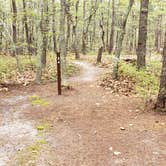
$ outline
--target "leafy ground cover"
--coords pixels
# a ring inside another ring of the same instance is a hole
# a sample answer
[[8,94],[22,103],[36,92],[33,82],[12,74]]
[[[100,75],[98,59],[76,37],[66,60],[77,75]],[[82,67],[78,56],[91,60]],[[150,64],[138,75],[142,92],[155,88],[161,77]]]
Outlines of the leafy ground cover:
[[[29,58],[29,56],[20,56],[21,69],[21,73],[18,72],[17,67],[16,61],[14,57],[5,56],[1,56],[0,59],[0,79],[1,89],[3,86],[1,85],[16,84],[21,84],[26,86],[27,85],[34,81],[36,76],[36,68],[37,58],[33,56],[34,57]],[[43,81],[56,81],[57,77],[56,68],[56,60],[55,55],[50,53],[47,57],[47,63],[46,67],[43,71]],[[69,62],[67,66],[67,77],[69,77],[73,75],[73,73],[75,74],[80,71],[79,70],[77,66],[73,63],[71,61],[72,57],[68,57],[68,60]]]
[[134,64],[128,63],[122,61],[120,64],[119,69],[119,79],[117,80],[113,80],[112,77],[111,73],[109,72],[105,74],[100,84],[100,85],[109,90],[109,89],[114,93],[119,93],[123,94],[127,96],[131,94],[136,94],[144,98],[153,97],[151,96],[156,96],[158,91],[159,85],[159,80],[161,69],[161,64],[159,61],[155,61],[149,62],[146,69],[141,70],[137,70],[136,66]]

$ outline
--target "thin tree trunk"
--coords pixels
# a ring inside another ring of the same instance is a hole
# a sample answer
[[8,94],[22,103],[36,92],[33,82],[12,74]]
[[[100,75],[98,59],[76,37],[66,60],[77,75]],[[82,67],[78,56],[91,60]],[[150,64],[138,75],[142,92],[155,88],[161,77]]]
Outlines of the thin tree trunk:
[[106,47],[108,51],[109,45],[109,27],[110,13],[110,8],[111,0],[109,0],[108,3],[107,16],[107,24],[106,28],[107,26],[106,31]]
[[84,23],[83,27],[82,42],[82,50],[83,54],[86,54],[87,48],[87,42],[86,44],[87,40],[88,36],[87,36],[89,29],[90,24],[93,17],[93,14],[94,16],[97,10],[97,2],[99,1],[95,0],[95,4],[93,5],[92,6],[90,10],[90,14],[88,18],[87,19],[87,23],[85,26],[85,20],[86,22],[85,18],[86,8],[86,1],[84,0],[83,5],[83,15]]
[[77,32],[78,18],[77,14],[78,15],[79,0],[77,0],[75,6],[76,13],[75,20],[75,25],[73,25],[73,29],[74,43],[74,47],[75,57],[76,59],[80,59],[80,56],[78,48],[78,37]]
[[112,0],[112,19],[111,28],[110,41],[108,50],[109,54],[111,54],[113,50],[114,46],[114,41],[115,27],[115,0]]
[[13,42],[12,40],[13,46],[13,56],[15,56],[17,65],[18,71],[21,72],[21,68],[19,58],[17,54],[17,10],[16,1],[14,0],[12,0],[12,5],[13,19],[12,25],[13,35],[12,33],[13,37]]
[[85,21],[86,13],[86,0],[83,0],[83,26],[82,39],[82,53],[85,54],[86,54],[86,40],[85,27],[86,24],[85,23],[86,19]]
[[42,62],[44,68],[45,67],[47,62],[47,57],[46,59],[47,54],[48,42],[48,30],[49,32],[48,27],[49,23],[48,16],[48,0],[44,0],[43,18],[42,21],[43,19],[42,24],[42,35],[43,39],[42,54],[42,60],[41,58]]
[[0,34],[0,52],[2,52],[2,48],[3,40],[3,35],[1,31]]
[[148,15],[148,12],[149,0],[141,0],[140,16],[139,25],[139,37],[138,41],[137,56],[137,65],[138,69],[143,68],[146,66],[146,54],[147,32]]
[[62,0],[60,1],[61,3],[60,20],[60,29],[59,44],[60,49],[59,47],[59,49],[61,54],[62,70],[62,84],[65,85],[66,83],[66,69],[67,71],[66,62],[66,46],[65,31],[65,25],[66,19],[65,10],[66,0]]
[[129,5],[123,20],[122,21],[121,26],[120,24],[120,28],[117,38],[117,44],[115,52],[115,60],[113,69],[113,73],[112,75],[113,79],[117,79],[118,78],[118,74],[119,62],[120,56],[122,49],[122,45],[124,38],[126,27],[127,22],[128,18],[129,15],[131,10],[134,3],[134,0],[130,0],[129,3]]
[[70,7],[70,2],[68,2],[65,6],[65,10],[67,18],[67,26],[66,39],[66,51],[69,51],[69,44],[71,33],[71,20]]
[[12,0],[12,3],[13,17],[12,27],[13,31],[13,43],[15,44],[15,48],[16,48],[13,52],[13,56],[15,56],[17,51],[17,10],[16,1],[14,0]]
[[37,34],[38,40],[38,44],[37,42],[38,50],[38,55],[39,61],[37,65],[37,72],[36,81],[37,83],[41,83],[42,74],[42,70],[46,65],[46,57],[48,41],[47,35],[48,29],[47,24],[48,26],[48,0],[40,0],[40,9],[39,9],[41,13],[41,17],[39,23],[39,27],[41,27],[37,30],[38,32],[38,36]]
[[156,110],[161,111],[162,111],[166,112],[166,31],[165,33],[165,39],[163,53],[163,60],[162,69],[160,83],[160,87],[157,101],[156,106]]
[[162,15],[160,15],[157,17],[157,21],[155,33],[155,50],[159,53],[160,52],[161,42],[161,29]]
[[97,63],[101,63],[102,59],[103,50],[103,46],[101,46],[98,50]]
[[30,44],[29,34],[29,30],[28,23],[27,15],[26,2],[27,1],[23,0],[23,4],[24,14],[24,22],[25,30],[26,38],[28,53],[31,54],[32,54],[30,46],[31,42]]
[[55,17],[56,9],[55,4],[55,0],[52,0],[52,8],[53,6],[52,10],[53,14],[52,12],[52,25],[53,39],[53,49],[56,54],[57,52],[57,48],[56,35],[56,26]]

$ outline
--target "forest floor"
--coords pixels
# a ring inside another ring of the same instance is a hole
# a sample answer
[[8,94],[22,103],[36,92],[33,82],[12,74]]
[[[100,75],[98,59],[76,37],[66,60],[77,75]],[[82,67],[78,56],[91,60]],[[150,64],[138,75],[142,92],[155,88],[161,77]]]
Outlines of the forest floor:
[[51,83],[44,85],[33,85],[28,87],[14,88],[8,92],[0,94],[0,166],[166,166],[166,116],[161,115],[154,112],[145,111],[141,109],[144,103],[139,97],[114,94],[98,85],[98,81],[100,77],[107,70],[92,65],[84,61],[79,61],[75,63],[82,68],[80,75],[73,77],[68,80],[72,88],[63,90],[63,96],[57,96],[57,88],[55,83]]

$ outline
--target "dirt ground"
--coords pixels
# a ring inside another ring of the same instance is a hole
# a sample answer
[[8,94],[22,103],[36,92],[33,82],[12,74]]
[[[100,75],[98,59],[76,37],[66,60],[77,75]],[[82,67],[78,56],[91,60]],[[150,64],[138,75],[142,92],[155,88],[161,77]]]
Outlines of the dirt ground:
[[5,93],[0,93],[0,166],[166,166],[166,116],[152,112],[142,111],[143,101],[137,97],[129,96],[128,97],[115,94],[98,86],[98,80],[103,70],[84,61],[76,62],[82,69],[82,73],[78,76],[68,79],[72,88],[68,90],[64,90],[62,96],[57,95],[57,88],[55,83],[44,85],[38,85],[22,88],[17,88]]

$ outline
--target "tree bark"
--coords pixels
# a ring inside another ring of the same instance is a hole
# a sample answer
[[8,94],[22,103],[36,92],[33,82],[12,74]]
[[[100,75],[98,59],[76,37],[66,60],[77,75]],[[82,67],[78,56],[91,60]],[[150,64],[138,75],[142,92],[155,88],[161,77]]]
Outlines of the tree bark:
[[115,27],[115,0],[112,0],[112,17],[111,30],[110,39],[108,51],[110,55],[111,54],[113,50],[114,46],[114,41]]
[[109,28],[110,14],[110,8],[111,0],[109,0],[108,2],[108,6],[107,9],[108,7],[107,12],[107,20],[106,33],[106,47],[108,51],[109,45]]
[[69,44],[71,33],[71,20],[70,7],[70,2],[69,2],[65,5],[65,9],[67,20],[67,26],[66,39],[66,51],[69,51]]
[[76,13],[75,18],[75,25],[73,25],[73,31],[74,41],[74,45],[75,59],[80,59],[80,56],[78,48],[78,36],[77,31],[78,19],[78,15],[77,17],[78,13],[79,0],[77,0],[75,6]]
[[40,19],[38,24],[39,28],[37,30],[37,43],[38,51],[37,49],[38,54],[38,58],[39,60],[37,65],[37,69],[36,82],[40,84],[42,79],[42,71],[43,69],[46,65],[46,56],[48,41],[47,37],[48,27],[47,28],[48,22],[48,0],[40,0],[39,10],[40,14],[38,15],[40,15]]
[[61,6],[60,17],[60,29],[59,44],[59,48],[61,55],[62,72],[62,84],[65,85],[66,83],[66,69],[67,71],[66,62],[66,46],[65,31],[65,25],[66,19],[65,10],[66,0],[61,0],[60,2]]
[[29,35],[29,31],[28,22],[27,15],[26,2],[27,1],[23,0],[23,4],[24,16],[24,22],[25,30],[26,38],[28,53],[31,54],[32,54],[30,45],[31,43],[30,42]]
[[15,48],[13,52],[13,56],[15,56],[17,51],[17,10],[16,1],[14,0],[12,0],[12,4],[13,18],[12,26],[13,34],[13,42],[15,46]]
[[97,63],[101,63],[103,51],[103,46],[101,46],[98,50]]
[[157,18],[156,28],[155,33],[155,51],[156,49],[157,53],[160,53],[161,43],[161,27],[162,29],[161,25],[162,19],[162,15],[159,15]]
[[144,68],[146,65],[146,50],[147,36],[147,32],[148,16],[148,12],[149,0],[141,0],[140,14],[139,25],[139,37],[138,41],[137,56],[137,65],[138,69]]
[[3,35],[1,31],[0,34],[0,52],[2,52],[2,47],[3,39]]
[[48,18],[48,0],[43,0],[43,5],[42,20],[41,24],[42,40],[42,51],[41,60],[44,68],[46,65],[46,61],[47,61],[46,57],[47,55],[48,39],[48,21],[49,23]]
[[55,4],[55,0],[52,0],[52,25],[53,39],[53,47],[54,53],[57,53],[57,47],[56,34],[56,26],[55,17],[56,9]]
[[13,35],[12,33],[13,37],[13,42],[12,40],[13,47],[12,51],[13,49],[13,56],[15,56],[17,65],[18,71],[21,72],[21,67],[18,55],[17,54],[17,10],[16,1],[14,0],[12,0],[12,5],[13,19],[12,25]]
[[130,0],[129,3],[129,5],[123,20],[122,21],[120,27],[120,29],[117,36],[117,44],[115,52],[115,57],[114,62],[115,60],[114,64],[113,71],[112,75],[113,79],[117,79],[118,78],[118,74],[119,62],[120,56],[122,49],[122,45],[124,38],[126,27],[127,22],[128,18],[129,15],[132,7],[134,3],[134,0]]
[[165,39],[163,53],[163,60],[162,69],[160,83],[160,87],[157,101],[156,106],[156,110],[161,111],[162,111],[166,112],[166,31],[165,33]]

